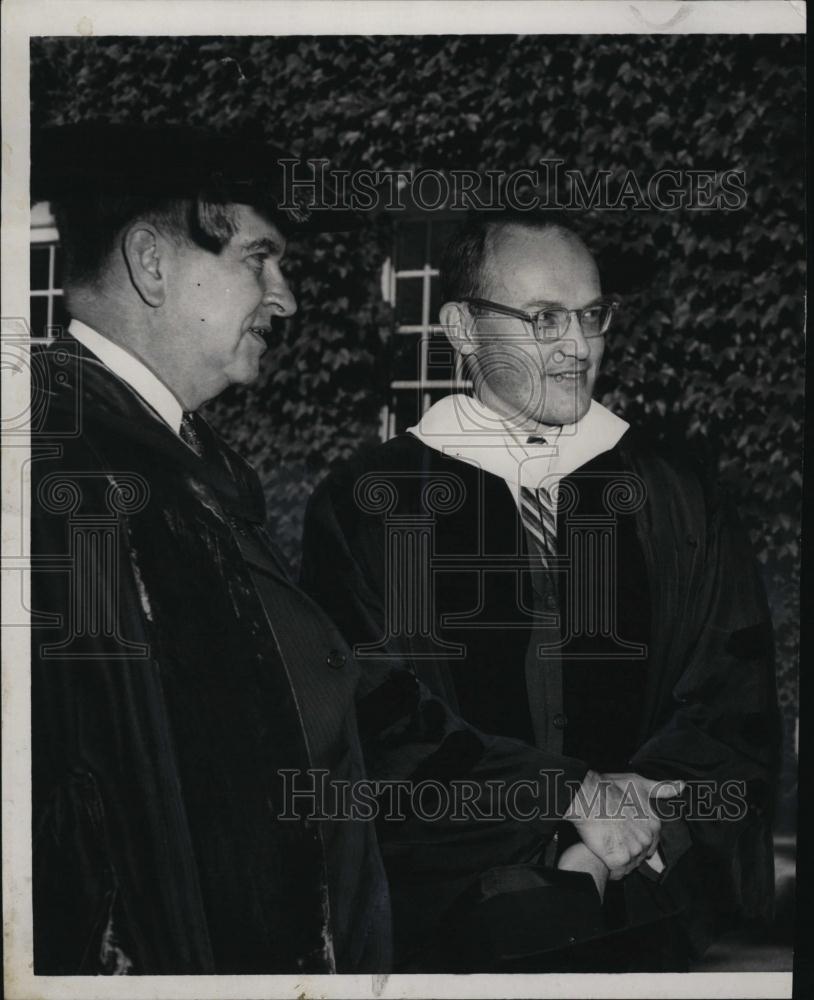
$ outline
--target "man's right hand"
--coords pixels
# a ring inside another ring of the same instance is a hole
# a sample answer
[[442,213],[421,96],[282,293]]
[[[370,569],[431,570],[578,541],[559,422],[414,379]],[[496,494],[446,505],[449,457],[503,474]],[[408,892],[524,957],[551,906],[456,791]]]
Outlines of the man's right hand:
[[661,822],[651,804],[651,798],[671,797],[681,792],[681,783],[654,782],[635,774],[608,776],[589,770],[564,818],[573,824],[584,844],[607,865],[612,880],[619,880],[639,866],[644,860],[654,855],[657,851]]

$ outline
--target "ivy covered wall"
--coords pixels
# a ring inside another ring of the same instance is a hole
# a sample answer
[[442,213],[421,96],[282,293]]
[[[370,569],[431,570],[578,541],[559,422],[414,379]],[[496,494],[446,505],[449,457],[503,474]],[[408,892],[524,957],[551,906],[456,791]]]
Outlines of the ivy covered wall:
[[[568,169],[647,178],[660,169],[743,171],[746,205],[736,210],[594,211],[587,221],[589,243],[598,255],[606,288],[625,294],[624,318],[608,343],[600,389],[601,401],[637,425],[711,450],[743,516],[760,559],[778,632],[780,697],[791,719],[796,701],[796,657],[804,367],[803,124],[803,38],[789,36],[509,36],[49,39],[32,42],[32,117],[37,124],[100,117],[250,128],[299,154],[329,158],[334,169],[533,169],[541,158],[561,158]],[[249,390],[232,390],[210,408],[213,422],[260,470],[267,493],[272,529],[295,563],[304,502],[328,465],[376,434],[387,381],[381,335],[391,320],[381,300],[380,268],[392,250],[394,215],[379,214],[351,235],[322,236],[292,248],[291,273],[300,311],[283,329],[279,347],[267,355],[262,380]]]

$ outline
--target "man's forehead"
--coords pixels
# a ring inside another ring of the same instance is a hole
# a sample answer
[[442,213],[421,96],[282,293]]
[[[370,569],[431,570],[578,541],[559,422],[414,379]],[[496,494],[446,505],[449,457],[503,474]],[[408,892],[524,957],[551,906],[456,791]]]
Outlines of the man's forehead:
[[484,282],[496,289],[521,285],[525,288],[531,284],[540,284],[540,293],[545,293],[544,285],[551,285],[551,293],[567,291],[573,285],[598,285],[599,277],[594,257],[579,237],[570,231],[555,227],[535,228],[512,224],[495,228],[486,243],[484,259]]
[[247,246],[252,244],[265,242],[272,243],[279,247],[281,251],[285,249],[287,241],[278,221],[272,217],[260,207],[241,203],[230,206],[234,211],[236,230],[231,242],[240,246]]
[[494,226],[490,231],[486,243],[487,255],[499,259],[505,255],[521,252],[543,258],[561,256],[563,252],[589,260],[593,259],[591,253],[577,234],[559,226],[539,227],[527,226],[517,223]]

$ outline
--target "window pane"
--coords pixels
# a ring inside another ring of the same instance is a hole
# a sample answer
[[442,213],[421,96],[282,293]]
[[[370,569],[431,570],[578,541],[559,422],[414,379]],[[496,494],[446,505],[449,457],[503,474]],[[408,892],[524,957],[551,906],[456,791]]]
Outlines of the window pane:
[[423,268],[427,261],[427,239],[428,231],[427,222],[406,222],[399,224],[397,231],[396,256],[396,270],[410,270]]
[[467,388],[465,383],[460,383],[462,384],[454,389],[441,388],[422,393],[423,396],[428,396],[430,401],[430,406],[433,405],[441,399],[454,393],[467,393]]
[[46,335],[47,317],[47,297],[43,296],[31,296],[30,301],[31,329],[32,336],[36,338],[41,338]]
[[30,272],[31,290],[47,289],[49,286],[48,280],[49,274],[49,258],[50,248],[46,246],[37,247],[33,246],[30,252]]
[[61,327],[62,331],[66,330],[69,322],[69,317],[65,308],[64,300],[63,296],[59,295],[53,297],[53,307],[52,326],[56,326]]
[[62,289],[63,273],[62,269],[63,261],[63,252],[60,246],[54,246],[54,281],[53,288]]
[[452,380],[455,374],[454,355],[453,349],[442,334],[440,337],[433,337],[428,348],[427,363],[427,375],[429,380]]
[[430,281],[430,323],[437,323],[439,320],[439,314],[440,308],[443,303],[441,299],[441,294],[440,281],[438,277],[433,277]]
[[461,222],[453,220],[445,221],[432,221],[430,231],[430,263],[434,268],[438,268],[443,251],[447,243],[456,229],[460,227]]
[[393,350],[390,377],[392,381],[414,380],[418,379],[420,374],[420,360],[421,334],[395,334],[393,340]]
[[404,391],[396,391],[393,395],[393,402],[391,412],[395,414],[395,430],[397,434],[418,423],[421,415],[420,407],[421,393],[414,390],[406,390]]
[[[432,390],[433,401],[456,390],[448,385],[456,380],[456,364],[454,351],[439,326],[439,311],[443,302],[438,275],[419,278],[395,278],[395,322],[397,327],[430,327],[424,332],[430,339],[424,344],[425,366],[422,372],[422,335],[395,334],[390,344],[389,373],[392,382],[419,381],[423,388],[393,390],[389,409],[391,426],[397,434],[420,420],[429,389],[434,383],[445,382],[444,387]],[[397,222],[393,254],[396,272],[422,270],[428,266],[437,271],[444,248],[463,220],[462,213],[456,217],[443,219],[428,215],[422,219]],[[428,311],[425,315],[422,307],[425,293],[428,301]]]
[[396,322],[400,324],[421,324],[422,320],[423,278],[398,278],[396,284]]

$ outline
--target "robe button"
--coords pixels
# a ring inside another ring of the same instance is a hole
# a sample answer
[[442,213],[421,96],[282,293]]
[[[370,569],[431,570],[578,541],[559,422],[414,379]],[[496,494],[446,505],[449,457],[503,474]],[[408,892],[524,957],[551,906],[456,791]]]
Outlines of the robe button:
[[340,669],[345,666],[347,659],[346,654],[336,649],[332,649],[328,654],[326,663],[331,669]]
[[553,723],[554,727],[560,730],[564,729],[567,725],[568,721],[566,715],[562,714],[556,714],[553,719]]

